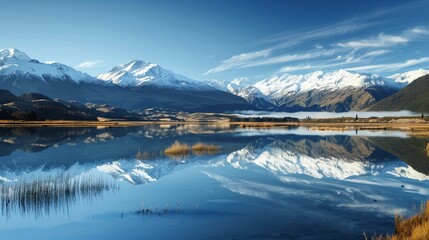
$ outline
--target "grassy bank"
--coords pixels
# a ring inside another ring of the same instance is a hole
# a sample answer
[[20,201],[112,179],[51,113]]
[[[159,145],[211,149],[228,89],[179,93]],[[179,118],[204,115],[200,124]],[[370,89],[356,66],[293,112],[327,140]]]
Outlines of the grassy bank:
[[301,126],[309,128],[311,130],[329,130],[334,131],[341,130],[394,130],[411,132],[420,135],[429,135],[429,118],[411,117],[387,117],[385,118],[361,118],[357,119],[353,118],[310,119],[306,119],[298,122],[292,121],[270,121],[266,122],[252,121],[222,121],[218,122],[214,121],[16,121],[0,120],[0,127],[39,127],[43,126],[50,127],[95,127],[99,126],[112,127],[119,127],[142,126],[152,124],[201,124],[208,125],[225,124],[236,125],[245,128],[249,127],[256,128],[273,128],[282,127]]
[[427,201],[426,206],[421,208],[421,212],[411,217],[406,219],[400,216],[396,215],[395,218],[395,230],[393,235],[379,236],[375,236],[370,239],[375,240],[425,240],[429,239],[429,201]]

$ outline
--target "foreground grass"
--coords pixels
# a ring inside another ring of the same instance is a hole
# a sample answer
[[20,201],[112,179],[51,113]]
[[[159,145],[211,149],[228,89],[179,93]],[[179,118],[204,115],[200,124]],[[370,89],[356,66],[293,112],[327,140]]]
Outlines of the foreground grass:
[[381,236],[377,236],[370,238],[373,240],[425,240],[429,239],[429,201],[427,201],[425,209],[424,206],[421,211],[416,215],[412,216],[411,218],[405,219],[403,217],[396,215],[395,218],[395,231],[393,235]]
[[84,198],[90,201],[95,198],[99,197],[105,191],[118,189],[115,184],[110,184],[100,177],[88,176],[80,176],[72,177],[68,175],[60,175],[56,176],[51,176],[44,178],[39,178],[28,180],[24,180],[13,182],[4,182],[0,183],[0,207],[2,215],[8,218],[14,213],[20,213],[22,216],[33,215],[37,218],[48,215],[52,212],[65,212],[69,210],[69,206],[76,201]]

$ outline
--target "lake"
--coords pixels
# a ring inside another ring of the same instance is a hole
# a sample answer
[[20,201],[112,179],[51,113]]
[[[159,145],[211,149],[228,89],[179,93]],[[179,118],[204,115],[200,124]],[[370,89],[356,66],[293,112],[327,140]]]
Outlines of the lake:
[[[78,127],[0,128],[0,198],[1,204],[0,239],[363,239],[362,233],[392,233],[395,213],[407,216],[414,214],[429,195],[429,159],[426,150],[429,137],[413,137],[404,132],[388,131],[314,131],[301,127],[263,129],[243,128],[237,125],[159,125],[124,128]],[[176,141],[190,146],[199,142],[220,146],[219,150],[204,152],[194,151],[174,156],[165,154],[164,150]]]
[[[259,111],[238,111],[233,113],[241,117],[273,117],[277,118],[288,117],[292,117],[300,119],[304,119],[309,117],[317,119],[336,118],[340,118],[345,117],[354,118],[357,116],[361,118],[367,118],[376,117],[380,118],[385,117],[418,117],[423,114],[404,110],[400,111],[380,111],[376,112],[366,111],[361,112],[357,111],[341,112],[284,112]],[[422,113],[425,115],[428,113]]]

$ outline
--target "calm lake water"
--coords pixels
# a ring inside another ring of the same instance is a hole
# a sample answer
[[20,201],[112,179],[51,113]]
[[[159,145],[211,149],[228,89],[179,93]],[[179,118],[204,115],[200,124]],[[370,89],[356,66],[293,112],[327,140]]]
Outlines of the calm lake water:
[[[251,239],[363,239],[363,233],[392,233],[395,212],[407,216],[415,213],[422,202],[427,200],[429,195],[429,160],[426,148],[429,138],[408,136],[405,132],[383,131],[350,131],[336,132],[312,131],[302,128],[252,129],[229,125],[150,125],[141,127],[117,128],[0,128],[0,198],[1,204],[0,239]],[[167,156],[162,151],[176,140],[191,145],[200,142],[221,146],[220,151],[208,153],[197,152],[182,156]]]
[[[365,118],[376,117],[380,118],[385,117],[414,117],[421,116],[422,113],[417,113],[405,110],[400,111],[388,111],[382,112],[384,111],[373,112],[369,111],[361,112],[357,111],[341,112],[290,112],[292,113],[286,112],[282,112],[260,111],[243,111],[233,112],[236,114],[243,117],[292,117],[300,119],[304,119],[308,117],[319,119],[332,118],[337,118],[348,117],[353,118],[357,116],[361,118]],[[424,115],[428,115],[427,113],[423,113]]]

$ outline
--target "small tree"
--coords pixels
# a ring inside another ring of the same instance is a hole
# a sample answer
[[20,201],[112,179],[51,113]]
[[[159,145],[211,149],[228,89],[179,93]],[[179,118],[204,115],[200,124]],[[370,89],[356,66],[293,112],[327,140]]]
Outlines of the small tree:
[[355,120],[358,120],[358,115],[356,114]]
[[422,118],[424,118],[424,114],[422,112],[421,117]]

